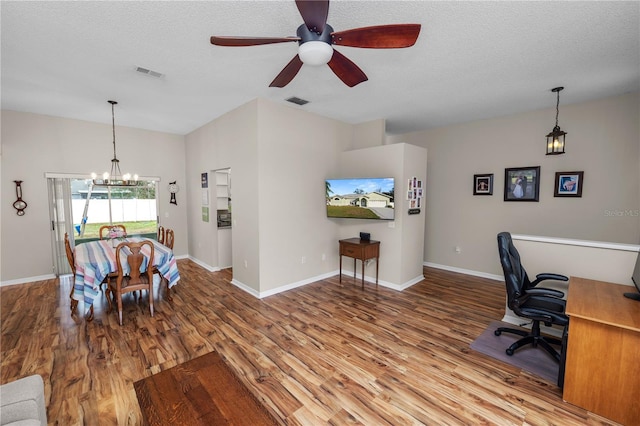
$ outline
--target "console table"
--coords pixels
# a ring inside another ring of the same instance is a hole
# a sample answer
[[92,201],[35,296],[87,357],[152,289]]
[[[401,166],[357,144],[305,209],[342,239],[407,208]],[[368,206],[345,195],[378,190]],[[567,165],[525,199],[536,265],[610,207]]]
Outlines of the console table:
[[623,293],[632,291],[633,287],[571,276],[565,313],[570,317],[569,323],[563,395],[565,401],[620,423],[631,425],[640,425],[640,405],[638,401],[640,386],[640,365],[638,356],[640,349],[640,302],[623,297]]
[[340,262],[340,283],[342,280],[342,257],[345,256],[350,257],[354,259],[354,281],[356,278],[356,261],[361,259],[362,267],[362,287],[364,290],[364,272],[366,259],[367,260],[376,258],[376,286],[378,285],[379,253],[380,242],[373,240],[362,240],[359,238],[351,238],[347,239],[339,240]]

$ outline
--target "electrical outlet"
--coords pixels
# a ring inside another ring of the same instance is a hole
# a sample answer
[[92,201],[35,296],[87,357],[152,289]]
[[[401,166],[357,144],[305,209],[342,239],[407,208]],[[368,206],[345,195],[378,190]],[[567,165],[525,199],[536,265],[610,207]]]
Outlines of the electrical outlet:
[[244,267],[247,268],[248,268],[248,261],[246,260],[244,260]]
[[456,245],[455,249],[454,249],[457,254],[460,254],[462,250],[461,251],[461,247],[457,246]]
[[326,255],[324,252],[322,255],[322,261],[326,261]]
[[301,264],[305,264],[306,262],[306,258],[307,257],[303,256],[301,258]]
[[388,227],[391,228],[395,228],[395,222],[393,221],[389,222],[388,223]]

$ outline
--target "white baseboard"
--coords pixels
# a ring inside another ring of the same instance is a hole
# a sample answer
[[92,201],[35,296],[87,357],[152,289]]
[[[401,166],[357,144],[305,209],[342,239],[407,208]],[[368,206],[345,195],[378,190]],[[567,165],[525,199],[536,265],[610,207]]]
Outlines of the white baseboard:
[[53,274],[49,274],[45,275],[37,276],[23,278],[12,280],[8,280],[0,282],[0,287],[21,284],[29,283],[37,281],[41,281],[53,279],[58,278]]
[[[259,299],[287,291],[322,280],[333,277],[339,274],[338,270],[333,271],[296,282],[280,286],[274,289],[263,292],[259,292],[245,284],[233,278],[230,283]],[[388,282],[379,280],[378,285],[397,291],[402,291],[423,280],[424,276],[420,275],[402,284],[395,284]],[[375,277],[370,277],[365,275],[365,286],[375,284]],[[361,274],[356,274],[356,280],[355,284],[361,285]]]
[[196,258],[189,255],[187,256],[175,257],[178,259],[182,259],[187,258],[205,269],[210,272],[216,272],[222,270],[218,267],[215,267],[211,266],[204,262]]
[[444,265],[428,262],[424,262],[423,265],[426,266],[458,273],[480,277],[494,280],[504,282],[504,276],[500,275],[491,274],[483,272],[454,267],[446,265]]

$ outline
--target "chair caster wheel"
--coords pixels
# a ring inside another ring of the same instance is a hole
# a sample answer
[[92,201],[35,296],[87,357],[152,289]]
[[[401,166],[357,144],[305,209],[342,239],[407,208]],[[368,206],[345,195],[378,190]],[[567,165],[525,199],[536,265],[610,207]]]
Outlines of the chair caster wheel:
[[507,350],[506,348],[506,353],[508,356],[512,356],[514,354],[514,350],[509,348]]
[[494,333],[496,336],[500,336],[501,335],[501,331],[499,330],[495,330]]

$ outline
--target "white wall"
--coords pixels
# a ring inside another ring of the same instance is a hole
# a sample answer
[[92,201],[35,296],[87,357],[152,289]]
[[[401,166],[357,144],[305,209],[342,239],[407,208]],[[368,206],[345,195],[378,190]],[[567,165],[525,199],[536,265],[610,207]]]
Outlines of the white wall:
[[[1,184],[2,202],[0,206],[2,241],[2,253],[0,279],[3,283],[9,281],[28,281],[34,277],[51,276],[53,269],[52,250],[47,188],[45,172],[85,174],[88,178],[92,171],[103,171],[109,167],[112,153],[112,125],[2,110],[1,145],[2,151]],[[169,204],[168,182],[175,180],[181,185],[185,180],[184,141],[183,136],[116,126],[116,139],[119,159],[123,168],[144,176],[158,176],[161,180],[159,185],[160,219],[163,226],[175,229],[176,239],[174,249],[176,255],[185,255],[187,251],[187,225],[184,192],[177,193],[178,205]],[[28,204],[25,216],[17,216],[12,206],[15,196],[15,180],[23,180],[23,198]]]
[[259,282],[259,258],[257,240],[259,207],[257,203],[258,168],[257,151],[257,114],[258,102],[254,100],[216,119],[186,136],[186,160],[188,172],[189,235],[190,239],[189,254],[195,260],[212,269],[228,266],[219,264],[217,223],[215,213],[215,208],[211,209],[213,176],[209,176],[209,187],[210,221],[206,223],[202,221],[201,208],[201,173],[224,168],[231,168],[232,178],[233,204],[232,249],[234,277],[247,284]]
[[283,106],[260,98],[258,116],[259,127],[258,150],[258,178],[256,196],[259,209],[260,285],[261,293],[337,270],[338,262],[337,225],[326,217],[326,209],[324,184],[326,178],[336,173],[338,166],[337,155],[351,144],[353,131],[351,125],[335,120],[309,113],[301,109]]
[[[233,225],[232,229],[233,283],[255,295],[261,297],[336,274],[339,261],[338,240],[346,236],[355,237],[363,226],[385,230],[372,233],[385,238],[380,276],[400,288],[410,278],[421,277],[423,224],[424,214],[415,218],[419,229],[411,234],[412,247],[406,250],[402,226],[390,230],[386,222],[346,221],[326,218],[324,179],[340,176],[352,171],[369,176],[397,176],[399,182],[406,182],[409,175],[423,178],[427,152],[419,147],[404,145],[384,146],[380,120],[355,126],[262,99],[258,99],[236,109],[186,136],[186,151],[189,179],[190,254],[197,261],[213,269],[225,266],[218,264],[219,233],[214,224],[201,222],[200,172],[230,167],[232,176]],[[359,145],[371,145],[375,147],[350,152],[355,139]],[[414,260],[408,273],[400,271],[408,259]]]
[[[427,168],[426,197],[425,262],[432,264],[502,276],[497,254],[496,235],[501,231],[521,234],[634,244],[640,243],[640,149],[640,97],[638,92],[580,104],[561,106],[559,124],[568,133],[565,155],[545,156],[545,137],[555,122],[555,108],[408,134],[388,137],[388,143],[405,142],[428,148],[429,156]],[[541,166],[539,202],[503,202],[504,168]],[[584,184],[582,198],[554,198],[553,191],[555,174],[559,171],[584,171]],[[493,196],[473,196],[473,174],[494,173]],[[461,247],[461,254],[455,253],[455,246]]]
[[[340,155],[340,176],[331,176],[344,178],[359,177],[395,177],[395,217],[394,221],[380,221],[349,219],[330,219],[339,226],[338,233],[340,239],[358,237],[360,232],[370,232],[371,239],[380,241],[380,254],[379,279],[392,288],[401,289],[415,282],[415,278],[422,278],[423,241],[425,218],[424,208],[418,215],[408,215],[409,203],[406,199],[408,179],[414,176],[423,181],[426,176],[427,153],[425,149],[407,144],[395,144],[347,151]],[[370,278],[375,278],[375,262],[366,267],[365,275]],[[343,271],[353,271],[353,263],[345,258],[343,262]],[[359,275],[361,268],[359,264],[356,268]]]

